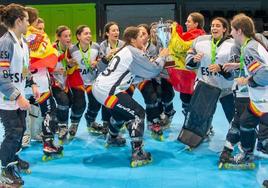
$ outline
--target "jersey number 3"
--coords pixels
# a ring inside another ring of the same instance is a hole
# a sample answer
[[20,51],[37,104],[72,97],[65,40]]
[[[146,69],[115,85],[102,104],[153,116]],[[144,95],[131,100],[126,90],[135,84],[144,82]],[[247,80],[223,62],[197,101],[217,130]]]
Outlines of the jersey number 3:
[[113,72],[115,71],[120,61],[120,57],[119,56],[115,56],[112,60],[111,62],[106,69],[106,71],[105,69],[102,73],[102,75],[107,76],[108,76]]

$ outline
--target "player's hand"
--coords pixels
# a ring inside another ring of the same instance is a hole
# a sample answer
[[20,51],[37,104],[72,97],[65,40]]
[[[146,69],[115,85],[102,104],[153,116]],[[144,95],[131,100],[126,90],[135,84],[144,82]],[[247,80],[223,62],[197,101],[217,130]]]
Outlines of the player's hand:
[[161,49],[161,50],[159,54],[159,57],[168,57],[166,56],[170,55],[169,49],[168,48],[165,48]]
[[221,69],[219,65],[217,64],[211,64],[210,66],[209,64],[208,70],[211,72],[216,73],[221,71]]
[[240,63],[226,63],[224,64],[223,65],[223,70],[227,72],[229,72],[233,70],[238,69],[240,65]]
[[204,55],[205,54],[200,52],[198,53],[194,56],[193,62],[194,61],[196,63],[200,62]]
[[76,60],[72,58],[71,59],[67,59],[67,61],[68,65],[72,67],[78,64]]
[[21,95],[20,95],[17,100],[17,104],[18,104],[20,109],[22,110],[26,110],[30,108],[30,104],[28,100],[24,97]]
[[235,80],[237,84],[243,86],[243,85],[247,85],[248,83],[248,81],[249,77],[245,78],[246,77],[238,77],[240,78],[236,78]]

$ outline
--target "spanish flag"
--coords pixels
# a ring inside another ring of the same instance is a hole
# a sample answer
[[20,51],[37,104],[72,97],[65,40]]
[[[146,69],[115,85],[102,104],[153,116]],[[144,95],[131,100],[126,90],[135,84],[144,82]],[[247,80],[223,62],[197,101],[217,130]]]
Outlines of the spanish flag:
[[57,63],[58,61],[58,54],[57,50],[53,47],[46,33],[41,31],[37,29],[32,26],[30,26],[25,36],[30,50],[30,69],[43,68],[49,68],[53,69]]
[[182,93],[192,94],[194,89],[194,85],[196,76],[195,72],[191,71],[185,69],[185,60],[187,52],[190,48],[192,44],[193,39],[194,39],[199,36],[205,34],[204,30],[200,29],[194,29],[190,31],[186,32],[183,33],[183,29],[182,26],[174,22],[172,25],[172,28],[171,39],[168,47],[172,57],[175,62],[175,67],[171,67],[167,68],[170,78],[169,82],[170,81],[174,88],[176,90]]

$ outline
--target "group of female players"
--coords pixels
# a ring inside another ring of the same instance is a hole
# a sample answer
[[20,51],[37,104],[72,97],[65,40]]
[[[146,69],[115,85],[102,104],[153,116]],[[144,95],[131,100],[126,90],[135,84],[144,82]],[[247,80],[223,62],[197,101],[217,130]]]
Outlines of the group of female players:
[[[86,119],[88,131],[93,134],[106,135],[107,145],[123,146],[127,141],[120,135],[120,130],[125,126],[129,133],[132,148],[131,167],[142,166],[152,161],[151,153],[143,150],[144,143],[143,138],[146,117],[148,128],[157,139],[162,139],[164,130],[169,126],[175,113],[173,106],[174,91],[165,67],[168,56],[172,55],[169,48],[162,48],[157,36],[157,23],[153,23],[150,27],[146,24],[128,27],[123,32],[123,40],[119,39],[119,25],[114,22],[106,23],[104,30],[104,40],[100,44],[93,42],[90,27],[86,25],[78,26],[75,32],[77,42],[72,45],[71,30],[66,26],[59,26],[56,31],[56,41],[52,44],[43,29],[43,24],[39,29],[40,19],[36,9],[15,4],[11,4],[1,9],[1,19],[7,29],[0,40],[0,117],[5,130],[5,137],[0,147],[1,173],[1,182],[10,185],[23,185],[23,181],[15,169],[27,170],[30,164],[20,159],[18,154],[21,148],[26,126],[26,110],[30,108],[30,103],[39,107],[42,118],[42,138],[44,155],[43,160],[49,159],[54,155],[62,155],[63,145],[55,146],[54,139],[56,132],[61,144],[71,140],[75,137],[82,115]],[[231,34],[229,22],[223,17],[214,18],[211,23],[211,35],[205,35],[204,28],[204,17],[196,12],[189,15],[186,22],[187,31],[178,33],[182,39],[194,40],[191,47],[184,56],[185,64],[181,69],[196,70],[197,77],[196,82],[203,82],[221,89],[220,100],[226,117],[231,125],[226,138],[226,142],[219,161],[223,163],[240,164],[252,163],[255,143],[258,135],[258,149],[264,153],[268,153],[268,120],[267,116],[268,108],[268,56],[266,39],[260,35],[255,35],[253,20],[244,14],[237,14],[231,22]],[[192,94],[180,92],[184,112],[187,117]],[[135,89],[140,89],[146,106],[145,110],[132,96]],[[239,142],[241,146],[241,152],[233,156],[234,147]],[[103,124],[96,123],[96,117],[101,111]],[[32,96],[26,100],[25,93]]]

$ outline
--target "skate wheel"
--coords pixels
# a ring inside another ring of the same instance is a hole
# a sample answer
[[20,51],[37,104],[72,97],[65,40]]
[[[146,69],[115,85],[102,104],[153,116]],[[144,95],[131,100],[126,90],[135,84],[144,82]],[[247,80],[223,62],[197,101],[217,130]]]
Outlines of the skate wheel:
[[163,141],[164,140],[164,136],[162,135],[158,135],[154,133],[151,133],[152,138],[159,141]]
[[219,169],[222,169],[223,167],[223,163],[221,161],[218,166]]
[[59,145],[62,145],[60,146],[64,145],[64,141],[63,140],[59,140]]
[[190,152],[193,151],[193,148],[189,147],[186,149],[186,150]]
[[231,165],[228,163],[224,163],[223,166],[224,169],[231,169]]
[[52,159],[52,157],[51,156],[43,155],[42,157],[42,161],[45,162],[46,162]]
[[134,168],[136,167],[136,164],[133,160],[130,165],[133,169]]
[[249,169],[251,169],[252,170],[256,168],[256,164],[254,163],[249,163]]
[[58,158],[62,158],[64,155],[63,151],[62,150],[61,152],[58,156],[60,157]]

